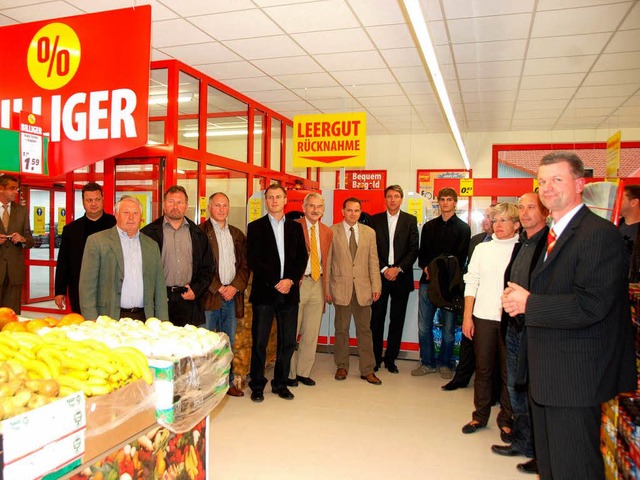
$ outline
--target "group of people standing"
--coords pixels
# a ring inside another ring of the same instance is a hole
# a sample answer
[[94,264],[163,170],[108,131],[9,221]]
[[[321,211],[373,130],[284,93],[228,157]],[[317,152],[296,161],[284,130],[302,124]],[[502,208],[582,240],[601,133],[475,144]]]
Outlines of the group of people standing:
[[[439,372],[448,381],[444,391],[466,386],[474,372],[474,414],[461,431],[467,435],[486,427],[495,400],[501,403],[497,420],[504,445],[493,445],[494,454],[530,458],[517,469],[529,473],[539,473],[541,478],[605,478],[599,447],[600,403],[636,388],[635,356],[630,322],[627,281],[638,276],[640,197],[637,185],[625,189],[622,210],[625,220],[620,231],[583,205],[584,163],[573,153],[555,152],[543,157],[538,170],[539,193],[525,193],[516,204],[500,203],[486,209],[482,232],[471,238],[469,226],[456,216],[457,193],[446,188],[437,193],[440,215],[424,225],[419,239],[416,218],[401,211],[403,188],[395,184],[384,189],[386,211],[372,216],[368,226],[359,222],[363,203],[353,196],[342,202],[342,220],[330,227],[321,222],[325,206],[323,195],[311,192],[303,199],[303,217],[292,221],[284,213],[288,192],[276,183],[263,193],[267,215],[248,224],[246,238],[240,229],[228,223],[229,197],[221,191],[209,196],[209,219],[198,226],[185,216],[189,198],[183,186],[172,186],[163,195],[163,215],[140,230],[143,207],[137,198],[125,195],[117,202],[113,216],[104,212],[102,187],[90,182],[81,189],[85,215],[64,227],[55,280],[55,303],[95,320],[99,315],[144,319],[154,316],[178,325],[195,324],[227,333],[233,345],[238,318],[244,316],[244,293],[253,272],[250,298],[253,310],[250,376],[251,401],[263,402],[266,383],[267,346],[274,317],[277,324],[277,350],[271,392],[288,401],[295,398],[289,387],[316,385],[311,376],[322,316],[327,302],[335,305],[335,380],[345,381],[349,374],[349,327],[354,317],[360,378],[375,386],[382,383],[375,373],[382,367],[395,374],[409,295],[414,288],[413,265],[416,259],[421,270],[418,310],[419,364],[410,374],[417,377]],[[19,188],[16,177],[0,176],[0,279],[0,302],[19,312],[22,251],[33,246],[26,209],[14,202]],[[461,313],[463,337],[458,367],[453,364],[454,327]],[[438,313],[443,331],[439,355],[434,355],[433,322]],[[232,382],[229,395],[242,397],[245,393]],[[386,349],[383,348],[387,310],[389,318]]]

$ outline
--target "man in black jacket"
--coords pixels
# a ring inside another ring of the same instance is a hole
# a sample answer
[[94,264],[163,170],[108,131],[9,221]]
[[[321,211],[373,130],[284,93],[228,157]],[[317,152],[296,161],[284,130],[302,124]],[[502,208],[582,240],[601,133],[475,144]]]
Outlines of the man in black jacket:
[[247,225],[247,261],[253,276],[250,298],[253,308],[252,333],[252,349],[249,386],[252,390],[251,401],[260,402],[264,400],[266,353],[269,336],[274,315],[277,323],[277,349],[273,380],[271,384],[273,393],[286,400],[292,400],[294,396],[287,387],[291,360],[296,344],[296,332],[300,293],[299,288],[308,260],[307,250],[302,226],[298,222],[285,218],[284,209],[287,201],[285,188],[278,184],[272,184],[264,192],[267,214]]
[[[518,470],[528,473],[537,473],[537,463],[535,459],[527,389],[527,343],[523,317],[513,318],[503,312],[501,329],[504,334],[507,353],[506,367],[507,373],[507,388],[513,413],[512,440],[511,445],[492,445],[491,450],[497,454],[507,456],[524,455],[532,460],[517,466]],[[511,259],[505,273],[505,281],[512,281],[528,289],[531,273],[545,249],[548,230],[546,221],[549,211],[541,202],[537,193],[526,193],[520,197],[518,204],[520,222],[523,229],[519,241],[514,248]]]
[[389,297],[391,297],[390,318],[387,340],[387,346],[384,356],[385,366],[390,373],[399,373],[395,361],[399,353],[409,295],[414,290],[413,265],[418,255],[419,241],[416,217],[400,210],[403,199],[403,189],[398,185],[391,185],[385,189],[385,202],[387,210],[372,217],[371,227],[375,230],[382,286],[382,292],[379,300],[372,305],[371,326],[376,367],[376,372],[383,359],[383,342],[385,321]]
[[79,290],[79,281],[83,255],[87,239],[92,234],[111,228],[117,223],[114,216],[104,212],[104,202],[102,186],[94,182],[90,182],[82,187],[82,200],[85,214],[76,220],[71,222],[63,228],[57,262],[55,278],[55,296],[54,301],[58,308],[62,309],[66,307],[67,294],[72,312],[80,313]]
[[464,265],[469,245],[470,233],[470,227],[455,214],[458,197],[456,191],[450,188],[444,188],[438,192],[438,203],[441,214],[423,225],[418,258],[418,264],[423,272],[420,281],[418,313],[418,328],[421,364],[411,372],[413,376],[420,376],[435,372],[438,366],[443,378],[451,378],[453,374],[453,367],[452,358],[455,338],[454,334],[457,315],[454,311],[440,308],[440,317],[442,324],[442,341],[437,363],[434,350],[433,323],[437,308],[429,297],[428,293],[429,285],[432,280],[428,265],[440,255],[446,254],[454,256],[457,260],[460,269]]
[[550,210],[553,221],[547,242],[547,249],[531,274],[528,290],[510,281],[503,295],[502,306],[510,316],[524,315],[527,334],[530,397],[532,408],[536,455],[541,479],[562,478],[605,478],[600,445],[601,404],[619,393],[635,390],[637,383],[633,337],[628,298],[628,262],[621,235],[613,224],[590,211],[581,200],[585,183],[583,161],[571,152],[554,152],[542,158],[538,171],[539,192],[543,204]]
[[205,323],[204,313],[201,306],[202,297],[210,285],[214,272],[214,261],[208,238],[200,228],[185,216],[188,205],[188,195],[182,186],[175,185],[169,188],[163,196],[163,216],[140,230],[158,243],[161,253],[167,288],[169,319],[175,326],[183,326],[190,324],[198,326]]

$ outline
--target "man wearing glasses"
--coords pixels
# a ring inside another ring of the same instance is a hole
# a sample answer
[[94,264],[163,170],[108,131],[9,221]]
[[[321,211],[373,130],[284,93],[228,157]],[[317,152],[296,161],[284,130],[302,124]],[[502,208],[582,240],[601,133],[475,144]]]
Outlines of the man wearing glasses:
[[0,306],[12,308],[19,315],[21,311],[21,293],[25,275],[24,255],[23,250],[32,248],[35,244],[31,233],[28,213],[28,209],[15,201],[19,192],[17,177],[5,174],[0,177],[0,213],[2,221],[0,223]]

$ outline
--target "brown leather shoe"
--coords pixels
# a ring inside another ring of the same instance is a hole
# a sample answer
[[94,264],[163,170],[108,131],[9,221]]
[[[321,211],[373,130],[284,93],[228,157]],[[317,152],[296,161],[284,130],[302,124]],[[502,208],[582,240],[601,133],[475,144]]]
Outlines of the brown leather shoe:
[[234,385],[231,385],[227,392],[227,395],[235,397],[242,397],[245,395],[243,391],[238,388]]
[[376,385],[381,385],[382,383],[380,379],[373,373],[371,373],[367,375],[361,375],[360,379],[366,380],[368,383]]
[[335,379],[340,381],[345,380],[346,380],[347,376],[348,373],[346,369],[342,368],[338,368],[335,374]]

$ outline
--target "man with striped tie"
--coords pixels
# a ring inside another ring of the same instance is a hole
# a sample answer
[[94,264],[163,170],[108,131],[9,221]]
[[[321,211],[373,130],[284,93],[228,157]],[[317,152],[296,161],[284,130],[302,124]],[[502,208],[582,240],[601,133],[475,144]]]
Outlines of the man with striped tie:
[[303,206],[304,217],[297,220],[302,226],[309,257],[303,278],[300,282],[300,299],[297,323],[298,348],[292,357],[289,375],[288,386],[295,387],[300,383],[309,386],[314,386],[315,382],[310,375],[315,359],[318,336],[325,305],[326,279],[327,264],[333,233],[331,229],[319,221],[324,213],[325,205],[323,195],[313,192],[306,195],[303,201]]
[[510,281],[502,299],[503,308],[510,316],[523,315],[528,337],[529,382],[533,420],[534,439],[540,479],[562,478],[605,479],[603,460],[599,449],[600,405],[619,393],[634,390],[636,385],[635,358],[629,308],[627,279],[628,267],[621,235],[613,224],[590,211],[581,200],[585,183],[583,162],[577,155],[567,152],[554,152],[542,158],[538,172],[539,192],[542,203],[550,210],[553,220],[546,250],[531,274],[529,291]]

